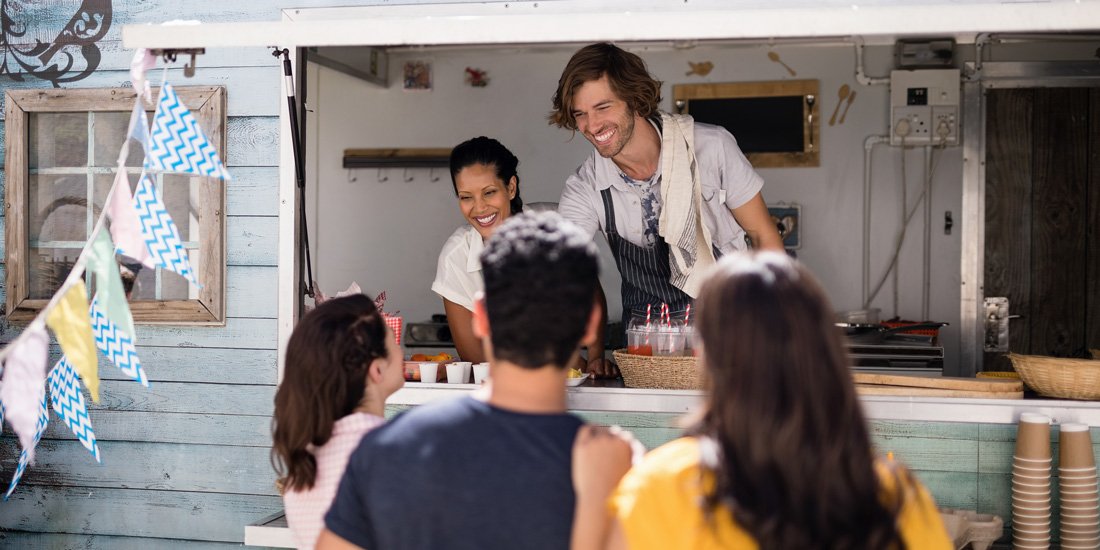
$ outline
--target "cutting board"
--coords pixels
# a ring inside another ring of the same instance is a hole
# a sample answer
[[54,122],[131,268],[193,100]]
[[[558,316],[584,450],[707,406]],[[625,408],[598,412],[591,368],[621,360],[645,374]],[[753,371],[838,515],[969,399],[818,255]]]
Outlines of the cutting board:
[[865,385],[900,386],[907,387],[995,393],[1010,392],[1023,392],[1024,388],[1022,380],[1007,380],[943,377],[926,377],[869,373],[853,373],[855,384]]
[[932,397],[976,398],[995,399],[1023,399],[1023,391],[999,391],[995,392],[949,389],[913,387],[900,386],[856,384],[856,390],[861,395],[874,395]]

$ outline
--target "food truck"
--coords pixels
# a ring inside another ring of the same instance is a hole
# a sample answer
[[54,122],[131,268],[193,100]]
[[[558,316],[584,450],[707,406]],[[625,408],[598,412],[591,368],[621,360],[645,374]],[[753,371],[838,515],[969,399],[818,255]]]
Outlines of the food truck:
[[[130,64],[135,48],[151,50],[159,61],[147,74],[154,87],[170,81],[203,123],[234,177],[217,188],[199,181],[178,201],[193,214],[186,240],[218,283],[173,292],[168,278],[151,274],[134,316],[150,388],[104,374],[104,400],[88,410],[106,459],[97,465],[63,428],[51,427],[39,445],[38,460],[0,511],[0,541],[14,545],[160,547],[290,544],[269,459],[272,402],[289,334],[311,300],[306,289],[332,294],[357,282],[368,295],[387,294],[386,310],[402,319],[406,355],[453,353],[439,296],[430,291],[441,245],[462,223],[446,163],[450,147],[479,134],[497,138],[518,155],[524,201],[554,207],[566,179],[592,150],[584,139],[545,123],[559,74],[572,53],[585,44],[608,40],[640,55],[662,84],[662,108],[727,124],[764,180],[763,194],[787,247],[821,279],[848,332],[856,373],[949,380],[1007,368],[1004,353],[1069,357],[1100,347],[1097,229],[1100,168],[1091,154],[1100,131],[1100,6],[1086,2],[780,2],[543,0],[518,2],[365,2],[358,7],[317,0],[282,6],[232,6],[226,3],[120,5],[77,19],[111,27],[84,44],[103,51],[66,74],[29,67],[5,85],[5,182],[28,190],[49,163],[22,160],[42,146],[17,143],[12,124],[53,113],[130,113]],[[984,395],[974,387],[888,383],[862,397],[878,448],[906,462],[942,506],[1010,517],[1010,474],[1016,422],[1022,412],[1043,412],[1058,421],[1086,423],[1100,437],[1100,409],[1094,402],[1035,395]],[[677,420],[700,402],[698,389],[647,388],[588,380],[568,389],[569,407],[590,421],[625,426],[650,448],[677,437]],[[10,193],[5,213],[8,314],[35,306],[29,281],[48,268],[12,254],[63,242],[32,209],[14,218]],[[389,401],[392,412],[470,392],[475,385],[410,382]],[[69,22],[72,5],[13,9],[12,20]],[[611,322],[619,322],[618,272],[599,236]],[[19,446],[6,430],[2,457],[5,473],[14,467]],[[922,334],[887,330],[924,320],[937,325]],[[104,114],[78,145],[88,147],[109,124]],[[3,326],[7,343],[23,329],[16,315]],[[22,201],[47,203],[51,196],[24,190]],[[7,44],[30,43],[5,29]],[[742,122],[753,109],[763,109],[757,123]],[[13,232],[13,218],[32,228]]]

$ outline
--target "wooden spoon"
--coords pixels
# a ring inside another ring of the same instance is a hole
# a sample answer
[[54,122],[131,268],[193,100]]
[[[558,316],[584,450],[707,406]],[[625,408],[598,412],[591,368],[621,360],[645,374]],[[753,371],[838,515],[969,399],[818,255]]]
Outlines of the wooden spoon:
[[792,77],[798,74],[789,66],[781,60],[779,54],[773,51],[769,51],[767,55],[770,60],[783,66],[789,73]]
[[857,94],[857,93],[854,89],[849,96],[846,104],[844,109],[841,114],[839,121],[839,124],[843,124],[845,120],[848,111]]
[[829,121],[829,125],[834,127],[836,120],[840,107],[846,100],[850,92],[850,88],[848,84],[843,84],[838,91],[839,100]]

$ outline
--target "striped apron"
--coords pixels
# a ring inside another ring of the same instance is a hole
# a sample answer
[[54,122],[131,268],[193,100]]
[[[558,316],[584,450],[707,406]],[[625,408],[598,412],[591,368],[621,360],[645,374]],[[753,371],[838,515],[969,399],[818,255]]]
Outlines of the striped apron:
[[617,230],[610,187],[601,191],[605,214],[605,234],[622,279],[621,289],[623,312],[622,316],[623,330],[627,328],[632,315],[639,312],[644,316],[647,305],[652,305],[658,312],[661,303],[667,303],[671,311],[683,310],[692,301],[691,297],[670,283],[669,247],[663,238],[658,235],[654,246],[649,247],[639,246],[620,236]]

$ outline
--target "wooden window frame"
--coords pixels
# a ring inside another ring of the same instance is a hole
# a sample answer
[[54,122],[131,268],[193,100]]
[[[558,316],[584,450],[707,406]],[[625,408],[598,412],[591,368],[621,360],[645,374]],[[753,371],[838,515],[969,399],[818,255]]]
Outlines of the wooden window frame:
[[[6,141],[5,162],[5,206],[6,313],[11,322],[31,321],[47,303],[48,299],[29,299],[27,282],[29,263],[28,222],[29,149],[28,120],[31,112],[132,112],[136,94],[132,88],[98,88],[94,89],[51,89],[13,90],[5,92]],[[145,324],[200,325],[225,326],[226,247],[225,242],[225,182],[216,178],[200,177],[199,182],[200,247],[202,259],[198,276],[203,285],[197,298],[184,300],[139,300],[130,303],[135,322]],[[224,87],[206,86],[176,87],[178,96],[191,110],[221,158],[226,159],[226,92]],[[154,88],[154,96],[160,91]]]
[[722,99],[814,95],[816,99],[811,108],[803,100],[803,152],[766,152],[744,153],[754,168],[819,167],[821,142],[819,108],[822,100],[819,90],[819,81],[815,80],[792,80],[749,82],[691,84],[673,85],[673,106],[686,104],[686,108],[677,108],[677,112],[690,113],[690,101],[694,99]]

